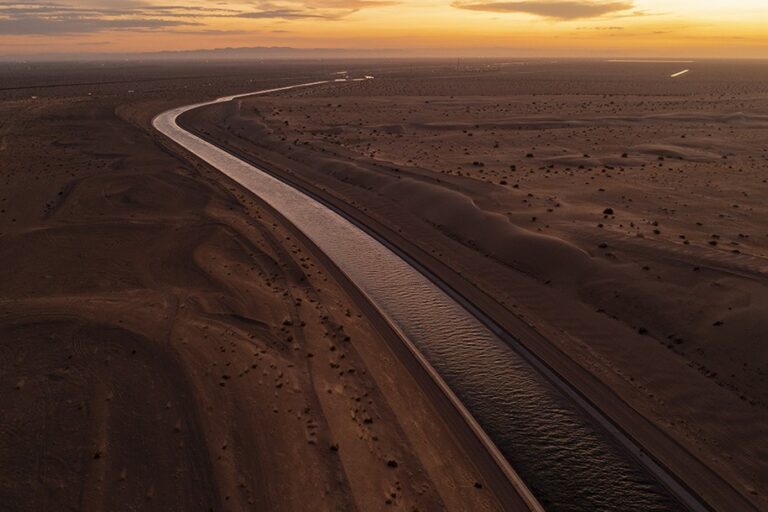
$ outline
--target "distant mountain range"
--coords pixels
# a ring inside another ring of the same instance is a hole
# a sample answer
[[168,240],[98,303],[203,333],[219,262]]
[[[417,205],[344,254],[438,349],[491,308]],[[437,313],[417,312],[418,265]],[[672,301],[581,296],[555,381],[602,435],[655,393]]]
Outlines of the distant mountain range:
[[0,55],[0,61],[87,60],[265,60],[299,60],[377,58],[392,58],[412,56],[413,51],[396,49],[364,49],[318,48],[266,47],[240,47],[234,48],[199,49],[195,50],[121,53],[109,53],[105,52],[95,53],[86,52],[69,54],[45,53],[22,55]]
[[183,51],[168,51],[138,54],[143,58],[156,59],[185,59],[189,58],[198,59],[202,58],[221,59],[312,59],[335,58],[354,58],[401,57],[410,53],[404,50],[390,49],[382,49],[378,50],[368,49],[316,48],[267,47],[240,47],[232,48],[203,49]]
[[[478,48],[419,48],[401,49],[301,48],[272,46],[274,47],[234,47],[171,51],[117,53],[107,52],[53,53],[49,52],[23,55],[3,55],[0,48],[0,62],[61,61],[148,61],[171,60],[182,61],[193,60],[197,61],[214,60],[230,61],[241,60],[310,60],[333,59],[373,59],[377,58],[394,59],[417,58],[515,58],[519,59],[542,58],[552,58],[551,50],[545,49],[500,47]],[[604,58],[659,58],[642,55],[615,55],[609,52],[603,54],[596,54],[581,58],[599,59]],[[558,58],[579,58],[578,52],[564,51]],[[663,58],[673,58],[668,55]]]
[[387,59],[410,58],[537,58],[547,57],[547,50],[497,47],[493,48],[430,48],[396,49],[305,48],[283,47],[229,47],[225,48],[170,51],[118,53],[105,52],[55,53],[44,53],[20,55],[3,55],[0,48],[0,62],[59,61],[67,61],[170,60],[308,60],[333,59],[368,59],[383,58]]

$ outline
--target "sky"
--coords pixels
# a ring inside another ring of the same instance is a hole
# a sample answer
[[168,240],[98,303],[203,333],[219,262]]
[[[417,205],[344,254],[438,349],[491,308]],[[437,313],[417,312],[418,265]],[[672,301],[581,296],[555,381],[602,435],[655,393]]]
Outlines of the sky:
[[52,53],[111,53],[232,47],[285,46],[300,48],[415,49],[423,53],[438,49],[447,55],[454,49],[468,49],[480,56],[507,53],[511,56],[686,57],[768,58],[768,0],[410,0],[186,0],[0,0],[0,55]]

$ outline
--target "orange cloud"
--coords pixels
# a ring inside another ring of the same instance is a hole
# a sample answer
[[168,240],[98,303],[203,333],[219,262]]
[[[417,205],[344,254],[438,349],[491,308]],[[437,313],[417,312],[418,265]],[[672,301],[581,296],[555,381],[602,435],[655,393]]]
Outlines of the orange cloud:
[[521,13],[562,20],[568,20],[586,18],[595,18],[608,14],[633,9],[634,3],[627,1],[599,2],[592,1],[558,0],[551,1],[545,0],[522,0],[524,1],[501,2],[453,2],[453,7],[470,10],[500,13]]

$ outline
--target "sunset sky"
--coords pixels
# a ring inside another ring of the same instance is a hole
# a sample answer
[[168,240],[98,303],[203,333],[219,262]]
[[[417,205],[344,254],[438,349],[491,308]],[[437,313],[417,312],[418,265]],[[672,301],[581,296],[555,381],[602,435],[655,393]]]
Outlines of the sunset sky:
[[484,0],[272,0],[268,1],[206,0],[179,2],[172,0],[0,0],[0,54],[123,52],[254,46],[285,46],[308,48],[474,49],[478,55],[508,51],[509,55],[576,56],[619,56],[768,57],[768,0],[520,0],[506,1]]

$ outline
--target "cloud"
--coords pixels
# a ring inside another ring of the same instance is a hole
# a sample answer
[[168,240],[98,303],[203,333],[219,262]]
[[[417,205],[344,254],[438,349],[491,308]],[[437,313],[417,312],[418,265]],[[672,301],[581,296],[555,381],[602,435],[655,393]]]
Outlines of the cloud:
[[585,26],[581,27],[576,27],[576,30],[597,31],[617,31],[624,30],[625,27],[621,26],[600,26],[592,27]]
[[[200,29],[198,30],[183,30],[184,35],[216,36],[246,35],[253,34],[253,31],[247,30],[238,30],[216,29]],[[177,33],[182,33],[182,31],[177,31]]]
[[201,25],[189,17],[175,16],[170,7],[152,7],[140,2],[86,2],[77,5],[52,2],[35,2],[29,1],[17,2],[12,1],[0,1],[0,35],[49,35],[91,33],[116,30],[149,31],[179,27]]
[[399,1],[381,0],[318,0],[305,2],[305,4],[320,7],[343,9],[353,9],[357,10],[361,9],[379,7],[393,5],[400,3]]
[[91,33],[114,30],[148,31],[178,27],[201,25],[193,21],[170,20],[150,18],[108,18],[69,16],[58,16],[54,18],[31,16],[0,18],[0,35],[47,35],[70,34]]
[[600,17],[606,15],[631,9],[635,6],[631,0],[604,1],[584,0],[523,0],[507,2],[478,2],[456,1],[451,5],[456,8],[497,13],[520,13],[561,20],[569,20]]
[[326,19],[338,19],[363,9],[394,5],[401,2],[392,0],[308,0],[298,1],[294,0],[277,4],[269,2],[259,2],[259,10],[231,15],[234,17],[253,19],[288,19],[286,20],[319,18]]
[[[130,31],[170,30],[186,27],[197,27],[205,24],[204,18],[262,20],[340,19],[362,9],[390,5],[398,2],[387,0],[289,0],[276,3],[265,1],[250,2],[251,8],[245,8],[242,3],[219,2],[211,5],[190,4],[180,5],[154,4],[139,0],[61,0],[57,1],[13,0],[0,0],[0,35],[40,35],[77,34],[119,30]],[[228,31],[200,29],[194,33],[223,33]]]
[[230,17],[244,18],[247,19],[296,19],[319,18],[329,18],[330,16],[308,10],[288,8],[283,8],[277,9],[264,10],[240,13],[231,15]]

